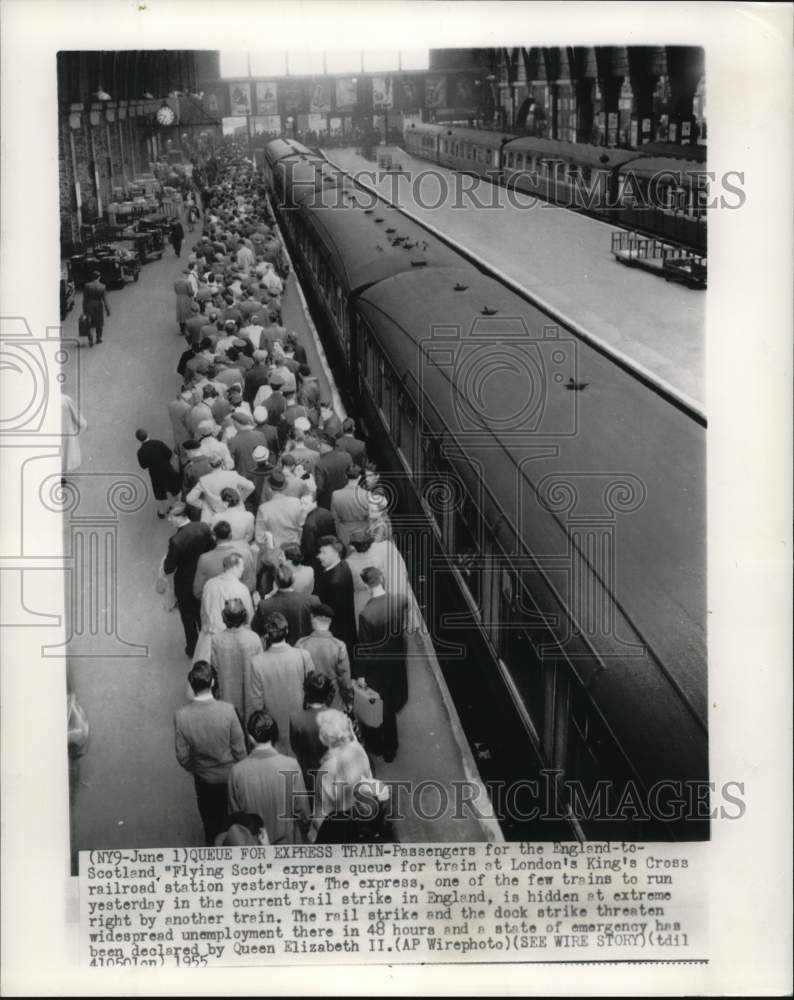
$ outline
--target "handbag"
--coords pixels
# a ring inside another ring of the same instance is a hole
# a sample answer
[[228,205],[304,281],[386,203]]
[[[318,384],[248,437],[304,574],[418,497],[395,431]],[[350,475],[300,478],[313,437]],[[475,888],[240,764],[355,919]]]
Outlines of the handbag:
[[356,685],[354,689],[353,710],[355,716],[362,725],[370,729],[379,729],[383,723],[383,702],[379,693],[369,687]]

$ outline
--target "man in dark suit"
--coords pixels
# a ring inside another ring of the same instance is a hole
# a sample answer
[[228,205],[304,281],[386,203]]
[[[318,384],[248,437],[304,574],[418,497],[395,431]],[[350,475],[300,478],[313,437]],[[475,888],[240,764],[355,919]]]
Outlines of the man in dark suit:
[[256,349],[253,353],[254,365],[244,373],[244,385],[243,400],[252,406],[258,391],[263,386],[269,384],[269,371],[267,363],[268,354],[266,350]]
[[307,792],[313,796],[316,773],[320,765],[321,760],[328,748],[320,741],[317,717],[320,712],[329,707],[334,696],[334,683],[328,676],[311,670],[306,676],[303,683],[304,697],[304,708],[290,716],[290,742],[303,774]]
[[301,498],[301,503],[306,511],[306,516],[303,524],[300,543],[304,564],[315,566],[320,540],[323,536],[335,534],[335,521],[330,511],[317,506],[316,502],[310,493]]
[[84,285],[83,292],[83,313],[88,315],[97,334],[96,344],[102,343],[103,328],[105,315],[109,317],[110,313],[106,298],[106,287],[100,280],[100,271],[94,271],[89,282]]
[[254,489],[245,502],[246,509],[256,515],[260,505],[271,499],[273,495],[268,483],[269,478],[275,468],[269,461],[269,449],[265,446],[258,446],[253,450],[252,455],[255,465],[253,470],[246,476],[254,485]]
[[355,421],[351,418],[346,418],[342,424],[342,434],[336,441],[336,448],[348,452],[351,456],[353,464],[363,468],[366,463],[366,447],[365,443],[355,437]]
[[354,594],[352,575],[349,565],[342,559],[343,545],[334,535],[326,535],[319,539],[318,557],[319,567],[315,575],[315,592],[322,603],[327,605],[333,610],[334,632],[335,637],[345,643],[352,659],[353,648],[356,642],[356,632]]
[[387,594],[384,587],[384,573],[376,567],[368,567],[361,574],[370,591],[370,599],[359,616],[359,641],[356,651],[354,674],[380,694],[383,702],[383,723],[377,743],[379,751],[387,762],[394,759],[398,745],[396,716],[406,703],[408,696],[405,635],[408,607],[407,598],[401,594]]
[[317,485],[317,502],[320,507],[330,510],[332,496],[335,491],[344,488],[347,482],[347,471],[353,463],[351,457],[346,451],[334,448],[334,439],[324,434],[320,436],[320,456],[315,463],[313,472]]
[[209,525],[202,522],[191,522],[187,516],[185,503],[179,502],[173,505],[169,513],[169,521],[177,529],[170,540],[163,568],[166,574],[174,573],[174,591],[184,630],[186,643],[185,650],[186,655],[193,657],[200,627],[200,601],[194,597],[193,586],[198,560],[203,553],[213,548],[214,542]]
[[347,471],[347,484],[343,489],[334,491],[331,502],[331,511],[336,526],[335,535],[348,547],[352,534],[358,530],[367,530],[369,522],[369,514],[368,493],[358,484],[363,470],[357,465],[351,465]]
[[164,519],[169,505],[169,497],[176,498],[180,491],[180,477],[172,463],[172,451],[163,441],[150,439],[146,430],[138,429],[135,435],[140,444],[137,454],[139,466],[149,472],[158,518]]
[[255,470],[257,464],[253,457],[254,450],[260,447],[265,447],[269,452],[268,437],[260,430],[255,429],[252,417],[244,409],[234,410],[232,416],[237,432],[228,443],[229,450],[235,463],[235,471],[245,478],[250,478],[250,474]]
[[269,383],[273,391],[269,397],[265,400],[264,404],[268,414],[268,422],[272,425],[278,427],[282,421],[286,406],[286,401],[281,390],[284,383],[283,377],[277,373],[273,373],[269,379]]
[[311,609],[320,604],[320,599],[312,594],[300,593],[293,590],[293,572],[290,566],[284,564],[277,567],[275,574],[276,593],[259,602],[250,628],[261,636],[265,634],[265,622],[270,615],[276,612],[283,614],[287,621],[288,629],[288,642],[293,646],[299,639],[312,633]]

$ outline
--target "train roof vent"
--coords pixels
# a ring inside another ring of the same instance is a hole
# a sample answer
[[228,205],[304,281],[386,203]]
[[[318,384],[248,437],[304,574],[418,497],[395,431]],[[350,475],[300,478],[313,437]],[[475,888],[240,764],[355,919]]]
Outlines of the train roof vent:
[[374,221],[377,224],[384,222],[384,218],[382,217],[375,217]]
[[498,309],[491,307],[487,306],[483,306],[481,310],[481,314],[486,316],[490,316],[494,315],[498,313]]
[[410,263],[412,267],[423,267],[427,265],[427,260],[423,258],[415,258],[417,259],[412,259]]
[[468,289],[468,285],[458,282],[453,286],[455,291],[464,291]]
[[392,234],[396,232],[396,228],[394,227],[388,227],[386,230],[387,233]]
[[371,208],[367,209],[365,209],[365,214],[369,214],[368,215],[373,213],[373,209]]

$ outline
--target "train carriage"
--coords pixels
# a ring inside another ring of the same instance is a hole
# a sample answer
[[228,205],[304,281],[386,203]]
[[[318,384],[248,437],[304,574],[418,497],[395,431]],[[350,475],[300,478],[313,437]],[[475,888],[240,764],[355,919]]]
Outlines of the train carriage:
[[[379,424],[379,436],[434,526],[449,567],[448,579],[464,591],[469,617],[438,633],[443,643],[464,631],[477,651],[476,670],[494,669],[512,693],[543,763],[591,792],[597,779],[612,778],[618,795],[628,780],[646,792],[656,781],[706,780],[707,771],[703,511],[704,429],[594,352],[574,349],[562,331],[553,336],[541,313],[490,279],[459,268],[397,275],[365,290],[357,302],[356,380],[370,418]],[[582,366],[592,380],[589,393],[580,395],[567,389],[565,380]],[[659,470],[653,442],[671,447],[680,459],[674,469]],[[643,436],[632,432],[623,413],[643,412]],[[624,428],[619,455],[600,427]],[[476,384],[476,375],[491,358],[491,384]],[[432,499],[440,493],[455,496],[439,508]],[[589,835],[598,836],[599,826],[582,821]]]
[[643,229],[670,241],[685,244],[705,251],[707,243],[706,232],[706,208],[709,196],[705,181],[707,168],[705,163],[660,156],[644,156],[622,166],[617,173],[618,193],[622,223],[633,228]]
[[285,194],[290,208],[282,214],[301,266],[313,291],[315,300],[335,334],[331,356],[346,369],[350,362],[350,303],[362,289],[393,274],[428,266],[455,266],[460,263],[459,255],[392,207],[353,184],[347,176],[327,165],[312,163],[309,169],[300,169],[290,175]]
[[559,205],[589,212],[607,218],[615,218],[615,171],[625,164],[636,160],[636,152],[530,137],[508,141],[502,148],[501,163],[503,181],[518,191],[528,193]]
[[624,149],[533,137],[515,137],[487,130],[409,123],[403,134],[408,153],[460,172],[470,173],[513,187],[516,191],[599,217],[614,224],[634,228],[663,239],[681,243],[703,253],[706,248],[706,163],[696,159],[660,155],[658,150]]
[[[280,163],[284,201],[280,215],[338,372],[369,436],[375,441],[400,510],[423,518],[433,538],[433,550],[411,560],[449,687],[468,702],[475,729],[479,700],[487,689],[491,705],[506,698],[489,739],[504,739],[518,779],[545,767],[591,796],[599,782],[611,781],[610,806],[629,787],[640,802],[657,781],[701,781],[707,778],[704,518],[704,426],[588,346],[555,328],[541,311],[482,272],[397,210],[333,170],[298,156],[295,171]],[[638,836],[637,825],[591,823],[575,795],[560,794],[570,827],[587,836]],[[706,837],[707,822],[678,822],[673,815],[669,823],[650,822],[643,828],[647,837]],[[677,455],[676,464],[662,466],[653,458],[660,450]]]

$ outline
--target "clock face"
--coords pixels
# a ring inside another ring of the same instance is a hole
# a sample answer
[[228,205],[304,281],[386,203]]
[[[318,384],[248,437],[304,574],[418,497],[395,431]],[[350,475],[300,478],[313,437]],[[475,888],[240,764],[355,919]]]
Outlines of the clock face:
[[167,106],[161,106],[156,113],[156,118],[159,124],[164,125],[172,125],[175,119],[175,115],[172,109]]

